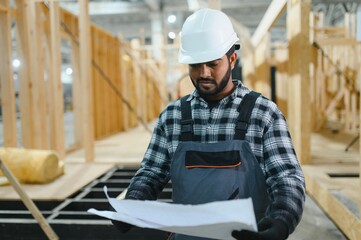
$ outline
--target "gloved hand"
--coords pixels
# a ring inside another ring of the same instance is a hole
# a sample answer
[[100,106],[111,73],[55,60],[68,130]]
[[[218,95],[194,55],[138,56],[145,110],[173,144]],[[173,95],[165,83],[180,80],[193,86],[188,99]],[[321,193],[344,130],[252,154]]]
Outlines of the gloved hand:
[[[120,221],[115,220],[111,220],[112,223],[116,228],[118,230],[122,233],[126,233],[133,227],[134,227],[133,225]],[[110,211],[115,211],[115,210],[111,205],[109,208]]]
[[114,226],[122,233],[126,233],[133,227],[135,226],[132,225],[124,222],[113,220],[111,221]]
[[283,240],[287,239],[288,235],[288,228],[286,224],[281,220],[268,218],[263,218],[258,224],[258,232],[255,232],[246,230],[236,231],[236,230],[232,232],[232,236],[238,240]]

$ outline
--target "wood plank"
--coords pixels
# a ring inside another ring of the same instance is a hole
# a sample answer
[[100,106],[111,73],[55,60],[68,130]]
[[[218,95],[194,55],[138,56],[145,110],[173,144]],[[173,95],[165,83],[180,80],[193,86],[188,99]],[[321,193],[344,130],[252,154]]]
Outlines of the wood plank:
[[[359,184],[360,177],[345,177],[348,174],[357,174],[359,170],[358,166],[360,161],[359,146],[354,146],[346,152],[345,149],[348,143],[354,138],[354,134],[352,135],[343,131],[336,133],[332,131],[331,125],[329,128],[324,128],[318,133],[312,133],[311,143],[312,149],[312,165],[301,165],[306,178],[306,190],[318,203],[329,217],[334,221],[348,238],[353,239],[360,239],[360,220],[354,210],[361,198]],[[328,174],[340,175],[344,175],[344,177],[332,177]]]
[[79,32],[80,54],[80,77],[82,88],[82,100],[83,126],[82,130],[83,136],[83,141],[85,152],[86,153],[85,158],[86,162],[92,162],[94,158],[94,123],[93,104],[92,96],[93,92],[92,88],[91,67],[91,46],[90,42],[91,38],[90,31],[90,27],[88,5],[88,0],[79,1],[79,7],[80,11],[79,18]]
[[[4,11],[0,13],[0,56],[2,56],[0,59],[0,69],[1,91],[1,105],[2,111],[3,133],[4,134],[3,139],[5,147],[17,147],[16,113],[15,104],[16,106],[15,98],[15,94],[13,77],[12,56],[12,52],[11,21],[11,17],[10,13]],[[10,8],[10,0],[1,0],[0,2],[4,8]]]
[[310,173],[307,166],[303,167],[305,175],[308,194],[315,198],[321,207],[332,219],[348,238],[353,239],[361,239],[361,222],[359,218],[354,214],[341,202],[337,198],[331,194],[330,189],[323,183],[322,178],[324,179],[327,177],[318,177]]
[[61,46],[60,23],[60,17],[59,2],[51,1],[50,4],[50,20],[51,30],[50,40],[51,52],[51,74],[49,83],[50,89],[51,94],[49,94],[52,99],[53,106],[50,107],[51,111],[49,111],[50,117],[50,128],[52,132],[51,136],[51,149],[52,149],[58,152],[60,159],[63,159],[65,156],[65,136],[64,121],[63,88],[61,78]]
[[329,45],[333,46],[338,45],[343,45],[356,46],[357,44],[357,43],[355,39],[347,38],[326,38],[322,39],[317,39],[316,42],[322,47],[328,46]]
[[289,45],[289,66],[288,70],[289,75],[288,94],[288,121],[296,152],[301,163],[305,164],[311,162],[310,153],[310,137],[312,121],[311,122],[310,107],[310,87],[309,64],[311,61],[311,45],[309,41],[309,24],[310,0],[303,1],[299,0],[288,2],[287,19],[287,33]]
[[272,26],[286,9],[287,1],[288,0],[273,0],[270,4],[266,12],[262,18],[260,23],[252,36],[251,41],[253,45],[253,46],[257,47],[258,45],[261,41],[264,36],[265,36]]
[[[83,187],[95,179],[99,177],[112,168],[115,164],[105,163],[90,163],[84,164],[84,157],[80,161],[83,163],[70,163],[66,162],[64,166],[64,170],[65,174],[51,182],[46,184],[23,184],[22,186],[24,190],[29,196],[32,200],[63,200],[67,198],[77,192]],[[0,189],[0,199],[19,199],[19,197],[13,190],[10,186],[2,186]]]

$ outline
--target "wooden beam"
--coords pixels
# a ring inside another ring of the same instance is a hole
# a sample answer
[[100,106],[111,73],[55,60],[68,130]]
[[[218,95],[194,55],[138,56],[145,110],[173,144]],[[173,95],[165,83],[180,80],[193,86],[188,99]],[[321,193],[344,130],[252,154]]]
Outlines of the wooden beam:
[[[11,34],[11,17],[9,12],[4,11],[0,11],[0,57],[0,69],[1,91],[1,100],[2,116],[4,136],[3,135],[4,143],[4,147],[17,147],[16,122],[15,95],[13,77],[12,58],[12,49],[11,45],[12,41]],[[6,9],[10,7],[9,0],[0,0],[1,6],[5,7]]]
[[30,62],[29,45],[29,27],[27,23],[27,15],[30,13],[27,9],[27,3],[22,0],[15,0],[16,6],[16,31],[17,53],[22,66],[18,69],[19,89],[20,111],[21,121],[22,145],[27,148],[33,148],[34,144],[34,131],[32,115],[32,110],[33,106],[32,101],[32,93],[29,86],[32,86],[32,80],[30,72],[30,65],[26,63]]
[[42,44],[43,40],[42,36],[43,32],[43,20],[38,16],[41,15],[39,3],[34,2],[30,0],[16,0],[17,12],[17,31],[18,49],[18,54],[22,65],[19,71],[19,88],[20,102],[23,146],[29,148],[47,149],[49,146],[48,135],[48,129],[46,119],[46,100],[44,74],[44,64]]
[[222,0],[208,0],[208,7],[214,9],[218,10],[222,10],[221,1]]
[[256,47],[261,41],[263,37],[264,37],[271,27],[277,20],[285,10],[286,8],[287,0],[273,0],[270,4],[256,30],[252,36],[251,40],[252,44]]
[[60,158],[63,159],[65,156],[65,148],[64,123],[64,119],[63,92],[63,88],[61,78],[61,45],[60,22],[60,15],[59,2],[51,1],[50,4],[50,38],[51,58],[49,89],[51,94],[48,95],[52,98],[52,104],[53,104],[50,108],[50,128],[52,132],[51,139],[51,149],[57,151]]
[[8,4],[7,3],[8,0],[2,0],[0,3],[0,13],[3,12],[8,12],[9,8],[10,8]]
[[[125,44],[123,44],[123,39],[121,34],[119,34],[118,39],[119,43],[120,41],[119,48],[119,52],[120,72],[118,73],[121,77],[120,78],[120,84],[121,88],[120,89],[121,93],[125,100],[129,102],[130,96],[129,88],[129,84],[127,81],[127,72],[126,53],[124,49],[125,48]],[[122,110],[121,110],[123,114],[121,122],[122,120],[123,129],[126,130],[130,127],[129,114],[131,114],[126,104],[122,101],[121,104]]]
[[288,0],[287,19],[287,32],[289,47],[289,52],[288,73],[289,77],[288,88],[288,121],[296,152],[301,163],[305,164],[310,163],[310,149],[311,127],[312,123],[311,118],[310,86],[309,65],[311,61],[312,51],[311,52],[312,47],[309,40],[309,24],[310,0]]
[[29,40],[29,61],[25,64],[29,64],[32,84],[33,85],[29,86],[32,92],[33,104],[31,115],[33,119],[34,132],[35,134],[33,147],[39,149],[49,149],[50,145],[49,136],[49,131],[47,119],[47,100],[44,76],[44,55],[43,44],[44,40],[43,36],[44,32],[44,21],[42,17],[42,12],[41,3],[27,0],[27,23],[29,26],[28,30]]
[[328,188],[326,184],[324,184],[326,176],[322,175],[322,173],[318,173],[316,177],[309,173],[308,166],[304,166],[304,170],[306,183],[307,187],[307,193],[313,197],[321,207],[333,221],[349,239],[361,239],[361,222],[359,218],[353,213],[341,202],[331,193],[331,189]]
[[91,72],[91,44],[90,25],[88,5],[88,0],[80,0],[79,3],[79,32],[80,58],[80,80],[82,88],[82,114],[83,144],[85,152],[85,158],[86,162],[92,162],[94,159],[94,121],[93,106],[92,93],[93,95]]
[[[361,127],[359,127],[359,140],[360,145],[359,147],[360,151],[359,170],[360,190],[358,191],[361,192],[361,139]],[[360,30],[361,31],[361,9],[358,13],[358,27],[357,25],[358,31]],[[361,125],[361,111],[360,109],[361,107],[359,107],[359,126]],[[359,213],[361,213],[361,199],[359,202]],[[361,102],[360,91],[359,94],[359,106],[361,106]],[[361,65],[361,61],[359,57],[358,59],[358,63],[359,67]],[[361,32],[360,32],[357,33],[360,34],[358,41],[360,41],[361,43]],[[359,77],[359,86],[361,86],[361,77]],[[361,51],[361,47],[359,44],[358,49],[359,53]]]

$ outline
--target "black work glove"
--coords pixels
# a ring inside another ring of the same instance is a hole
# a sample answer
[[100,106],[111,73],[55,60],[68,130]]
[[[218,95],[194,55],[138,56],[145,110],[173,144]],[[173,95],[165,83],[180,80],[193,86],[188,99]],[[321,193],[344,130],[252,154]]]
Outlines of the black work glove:
[[111,220],[112,223],[116,228],[117,229],[122,233],[126,233],[133,227],[134,227],[133,225],[123,222],[115,220]]
[[[133,227],[135,226],[124,222],[115,220],[111,220],[112,223],[116,228],[118,230],[122,233],[126,233]],[[113,207],[111,205],[109,208],[110,211],[115,211]]]
[[255,232],[246,230],[236,231],[236,230],[232,232],[232,236],[238,240],[283,240],[287,239],[288,235],[288,228],[286,224],[281,220],[268,218],[264,218],[257,224],[258,226],[258,232]]

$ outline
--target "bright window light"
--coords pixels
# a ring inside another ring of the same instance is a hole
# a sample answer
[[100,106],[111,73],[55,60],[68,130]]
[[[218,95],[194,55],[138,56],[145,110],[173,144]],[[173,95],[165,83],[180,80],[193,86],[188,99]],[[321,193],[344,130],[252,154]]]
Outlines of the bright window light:
[[169,31],[168,36],[170,39],[175,39],[176,35],[174,32],[170,32]]
[[169,15],[168,18],[168,22],[170,23],[174,23],[176,20],[176,16],[174,15]]
[[21,62],[20,61],[19,59],[14,59],[13,62],[13,67],[16,68],[20,67]]
[[69,68],[66,68],[65,72],[67,75],[71,75],[73,72],[72,68],[68,67]]

